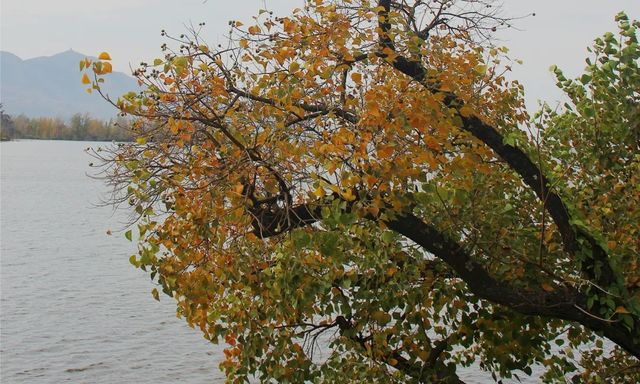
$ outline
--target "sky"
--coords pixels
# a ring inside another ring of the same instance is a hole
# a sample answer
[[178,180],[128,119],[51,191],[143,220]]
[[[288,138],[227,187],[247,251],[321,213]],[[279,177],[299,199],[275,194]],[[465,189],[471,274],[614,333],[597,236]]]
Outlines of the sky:
[[[159,46],[164,42],[160,34],[161,29],[177,36],[187,30],[189,26],[206,23],[201,35],[208,44],[224,43],[229,20],[250,21],[260,8],[270,8],[275,14],[286,15],[291,9],[303,5],[303,0],[108,0],[101,1],[81,0],[2,0],[0,4],[0,49],[11,52],[24,59],[40,56],[48,56],[70,49],[93,56],[102,51],[108,51],[113,58],[114,69],[129,73],[141,61],[149,61],[162,55]],[[528,107],[535,107],[537,99],[553,102],[562,98],[548,69],[555,63],[568,74],[576,77],[584,67],[584,59],[587,55],[586,47],[597,37],[608,31],[615,31],[614,15],[623,9],[633,18],[640,19],[640,0],[503,0],[503,15],[509,17],[536,15],[513,20],[514,28],[497,33],[499,44],[510,48],[510,57],[524,60],[524,65],[515,67],[511,76],[524,83]]]

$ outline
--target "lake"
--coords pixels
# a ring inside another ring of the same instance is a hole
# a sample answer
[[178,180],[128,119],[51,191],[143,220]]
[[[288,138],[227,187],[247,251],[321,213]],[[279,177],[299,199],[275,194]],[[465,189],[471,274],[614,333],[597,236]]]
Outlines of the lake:
[[[217,383],[225,381],[217,366],[223,358],[222,347],[211,344],[202,337],[199,330],[189,328],[183,320],[176,318],[173,299],[160,295],[161,303],[152,299],[150,292],[154,286],[147,275],[129,264],[128,258],[137,248],[123,236],[127,216],[126,212],[114,212],[110,207],[96,207],[107,189],[101,182],[86,176],[94,171],[88,165],[92,160],[83,150],[88,147],[106,146],[110,143],[50,141],[13,141],[0,144],[1,173],[0,242],[0,382],[5,383],[130,383]],[[490,376],[473,368],[460,371],[461,378],[468,383],[491,382]],[[538,380],[522,380],[533,383]]]
[[[201,383],[224,382],[217,367],[223,355],[221,348],[206,341],[198,330],[190,329],[183,320],[176,318],[174,301],[165,295],[158,304],[149,293],[154,286],[147,275],[129,264],[127,257],[135,251],[135,245],[124,239],[123,230],[127,215],[123,212],[115,212],[109,207],[97,208],[101,194],[108,191],[101,182],[88,177],[90,157],[82,150],[89,146],[109,145],[105,143],[51,141],[15,141],[1,143],[1,216],[0,340],[1,365],[0,382],[5,383],[111,383],[115,382],[160,383]],[[110,228],[114,233],[110,236],[106,234]]]

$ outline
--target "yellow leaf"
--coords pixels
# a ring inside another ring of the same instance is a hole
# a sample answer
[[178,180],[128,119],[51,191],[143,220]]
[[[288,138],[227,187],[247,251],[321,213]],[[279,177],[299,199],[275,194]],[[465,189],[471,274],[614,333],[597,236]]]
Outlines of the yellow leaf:
[[85,72],[82,77],[82,83],[85,84],[90,84],[90,80],[87,74]]
[[143,145],[146,144],[147,140],[147,138],[145,137],[138,137],[136,140],[137,144]]
[[300,67],[299,63],[297,62],[292,62],[289,67],[289,71],[292,73],[296,72]]
[[353,196],[353,192],[351,188],[348,188],[343,194],[342,192],[342,196],[345,200],[349,201],[353,201],[357,198],[356,197],[354,194]]
[[361,84],[362,76],[360,73],[357,73],[355,72],[351,74],[351,78],[355,83],[360,84]]
[[235,190],[233,191],[239,195],[241,195],[244,189],[244,185],[240,183],[239,183],[235,185],[233,189]]
[[462,116],[465,117],[471,116],[473,113],[473,109],[470,107],[466,105],[462,106],[459,111]]
[[159,301],[159,294],[157,289],[155,288],[153,288],[152,292],[151,292],[154,299],[158,301]]
[[316,197],[321,198],[325,196],[326,194],[324,188],[320,187],[319,187],[315,189],[314,194]]
[[248,32],[251,34],[256,34],[260,33],[260,29],[259,27],[255,25],[248,28]]
[[101,52],[99,56],[98,55],[98,59],[103,60],[111,60],[111,59],[110,55],[106,52]]
[[479,65],[474,68],[474,69],[477,74],[482,75],[487,72],[487,66],[485,65]]

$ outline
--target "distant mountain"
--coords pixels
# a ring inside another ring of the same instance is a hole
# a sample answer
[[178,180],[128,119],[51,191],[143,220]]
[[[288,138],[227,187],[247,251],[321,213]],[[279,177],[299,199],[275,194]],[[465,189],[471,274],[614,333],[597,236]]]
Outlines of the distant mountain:
[[[86,85],[82,84],[78,62],[88,56],[71,50],[51,56],[23,60],[10,52],[0,51],[0,101],[6,114],[14,116],[23,114],[29,117],[60,117],[67,118],[76,113],[88,113],[93,117],[108,119],[116,116],[119,111],[94,93],[90,94],[85,93]],[[118,96],[130,91],[134,91],[138,89],[135,78],[120,72],[115,72],[107,76],[103,89],[115,100]]]

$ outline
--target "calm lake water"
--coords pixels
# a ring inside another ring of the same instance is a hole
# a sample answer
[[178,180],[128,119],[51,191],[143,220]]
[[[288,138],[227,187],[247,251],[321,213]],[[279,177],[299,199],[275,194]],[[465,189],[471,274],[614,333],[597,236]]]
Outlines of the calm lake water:
[[[175,305],[169,297],[161,297],[160,304],[150,296],[153,286],[146,274],[129,264],[127,257],[135,251],[135,246],[124,238],[121,230],[127,216],[121,212],[113,214],[112,209],[95,207],[106,188],[101,183],[88,177],[90,157],[83,152],[85,147],[109,144],[54,141],[18,141],[1,143],[1,210],[0,347],[1,365],[0,382],[5,383],[130,383],[208,383],[223,382],[218,366],[222,356],[221,348],[207,342],[197,330],[189,328],[184,321],[175,317]],[[114,230],[112,237],[106,234],[108,229]]]
[[[217,366],[223,357],[222,348],[207,342],[200,333],[175,317],[175,305],[171,298],[162,295],[160,304],[151,298],[150,291],[153,287],[147,275],[129,264],[128,257],[135,252],[135,246],[124,238],[122,230],[128,216],[123,212],[114,212],[108,207],[97,208],[101,194],[107,191],[101,182],[88,177],[90,157],[82,150],[88,147],[104,146],[109,143],[49,141],[16,141],[0,143],[1,168],[0,283],[0,382],[5,383],[185,383],[219,383],[225,381]],[[460,373],[466,383],[492,382],[488,375],[472,368]],[[113,236],[105,234],[110,228]],[[522,382],[538,382],[530,379]]]

